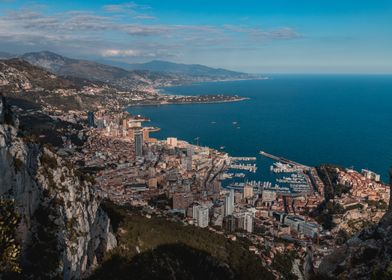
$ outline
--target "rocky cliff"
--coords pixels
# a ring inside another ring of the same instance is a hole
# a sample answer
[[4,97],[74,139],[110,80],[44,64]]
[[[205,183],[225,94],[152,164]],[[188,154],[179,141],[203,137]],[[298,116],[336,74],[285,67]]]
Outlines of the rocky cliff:
[[47,71],[42,68],[34,66],[23,60],[19,59],[10,59],[8,60],[0,60],[0,87],[7,89],[9,91],[20,91],[43,90],[43,89],[48,90],[72,88],[75,88],[75,85],[71,82],[65,79],[57,77],[57,76]]
[[[347,241],[341,248],[336,249],[334,253],[324,258],[318,270],[318,276],[334,279],[392,279],[392,202],[390,197],[389,208],[381,220],[378,225],[372,228],[367,228]],[[392,168],[390,171],[390,184],[392,188]]]
[[56,155],[50,148],[21,137],[18,128],[18,118],[6,107],[4,98],[0,98],[0,197],[3,201],[8,200],[13,201],[19,220],[15,235],[15,239],[21,248],[20,263],[23,277],[34,279],[58,278],[63,279],[77,279],[82,277],[92,269],[101,259],[105,252],[116,246],[116,240],[111,231],[109,218],[100,207],[100,203],[96,198],[89,182],[81,180],[77,175],[72,166],[67,160]]

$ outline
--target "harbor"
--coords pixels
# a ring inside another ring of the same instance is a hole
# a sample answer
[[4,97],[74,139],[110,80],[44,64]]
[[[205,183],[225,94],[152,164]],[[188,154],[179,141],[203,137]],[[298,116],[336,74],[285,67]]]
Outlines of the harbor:
[[[254,192],[260,194],[264,191],[268,191],[273,192],[279,195],[296,197],[297,196],[309,195],[313,193],[312,181],[307,174],[311,167],[305,165],[282,157],[273,155],[264,151],[260,151],[261,156],[272,160],[273,161],[263,168],[263,175],[258,174],[257,178],[263,178],[267,177],[267,180],[255,179],[254,174],[259,173],[256,163],[249,163],[258,159],[255,157],[231,157],[230,160],[229,170],[222,177],[226,189],[233,189],[241,192],[245,186],[253,186]],[[236,172],[237,169],[243,172]],[[264,173],[269,171],[269,174]]]
[[311,167],[304,165],[288,159],[270,154],[264,151],[260,151],[259,153],[260,155],[282,163],[289,164],[293,166],[295,166],[304,170],[310,170],[311,168]]

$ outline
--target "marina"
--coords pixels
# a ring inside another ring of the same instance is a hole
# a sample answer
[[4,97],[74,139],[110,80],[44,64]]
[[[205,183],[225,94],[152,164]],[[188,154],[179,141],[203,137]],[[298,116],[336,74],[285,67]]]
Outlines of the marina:
[[294,166],[290,164],[285,164],[281,162],[276,162],[271,165],[270,170],[271,171],[275,173],[292,173],[302,171],[302,169],[298,167]]
[[238,164],[232,164],[230,165],[230,169],[234,169],[243,170],[251,172],[256,173],[257,168],[256,164],[246,164],[240,163]]
[[263,156],[274,160],[283,163],[288,164],[294,166],[295,166],[304,170],[308,170],[312,168],[311,167],[304,165],[288,159],[281,157],[273,155],[263,151],[258,152]]
[[258,159],[255,157],[230,157],[230,158],[233,162],[238,161],[255,161]]

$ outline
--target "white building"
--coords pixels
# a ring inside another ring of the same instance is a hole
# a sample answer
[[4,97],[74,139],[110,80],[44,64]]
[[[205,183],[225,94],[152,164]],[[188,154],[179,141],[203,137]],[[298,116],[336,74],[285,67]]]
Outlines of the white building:
[[250,233],[253,232],[253,217],[251,213],[246,213],[244,219],[244,229],[248,232]]
[[193,208],[193,218],[195,221],[197,226],[201,227],[202,228],[208,227],[209,223],[209,209],[206,207],[205,207],[198,205],[194,205]]
[[245,185],[243,189],[243,198],[245,199],[254,197],[253,196],[253,187],[250,185]]
[[252,213],[248,212],[238,212],[233,214],[236,220],[236,226],[238,229],[242,229],[250,233],[253,232],[253,217]]
[[232,215],[232,214],[234,210],[234,200],[235,194],[233,189],[231,189],[229,193],[226,194],[224,202],[224,214],[225,216]]
[[167,141],[166,141],[169,146],[173,147],[177,147],[178,143],[178,142],[177,138],[171,137],[167,138]]
[[361,171],[362,175],[366,177],[367,179],[376,181],[377,182],[381,181],[380,180],[380,175],[376,173],[366,169],[362,169]]

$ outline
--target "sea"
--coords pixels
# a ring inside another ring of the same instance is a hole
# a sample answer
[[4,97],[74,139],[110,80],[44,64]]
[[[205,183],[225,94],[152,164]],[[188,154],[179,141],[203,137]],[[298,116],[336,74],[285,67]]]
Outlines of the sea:
[[257,173],[247,173],[245,180],[271,181],[276,177],[269,171],[272,161],[258,154],[262,150],[271,154],[289,159],[310,166],[316,166],[327,163],[334,164],[358,170],[368,169],[380,174],[383,181],[388,182],[388,170],[392,165],[392,75],[271,75],[265,80],[252,80],[200,83],[182,86],[168,87],[161,89],[164,93],[183,95],[216,94],[238,95],[249,99],[240,102],[207,104],[167,105],[132,107],[128,108],[129,113],[144,115],[152,120],[148,125],[161,127],[160,131],[150,136],[157,138],[176,137],[196,144],[199,138],[199,144],[227,152],[232,156],[240,156],[257,157]]

